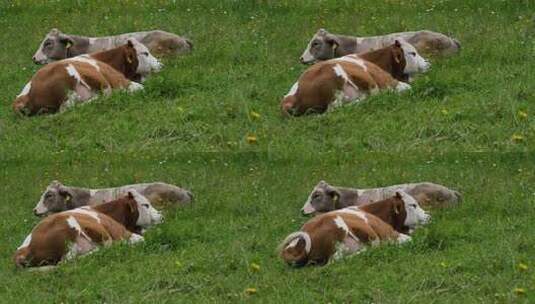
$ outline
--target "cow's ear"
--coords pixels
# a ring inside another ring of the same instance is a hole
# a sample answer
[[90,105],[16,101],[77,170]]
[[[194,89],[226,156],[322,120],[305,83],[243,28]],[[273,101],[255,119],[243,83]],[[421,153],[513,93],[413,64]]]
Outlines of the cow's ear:
[[128,205],[130,212],[134,212],[137,208],[137,202],[134,200],[129,200],[127,205]]
[[132,41],[130,40],[132,39],[128,39],[127,44],[128,47],[133,48],[134,48],[134,45]]
[[402,196],[400,192],[398,191],[396,191],[395,196],[396,198],[401,199],[402,199]]
[[394,46],[399,47],[401,47],[401,42],[400,44],[399,40],[395,40],[394,45]]
[[400,213],[400,211],[401,207],[399,202],[395,202],[394,205],[394,212],[396,215]]
[[59,41],[63,44],[64,44],[67,49],[71,47],[74,43],[74,40],[70,37],[66,35],[62,34],[59,37]]
[[58,193],[64,198],[66,206],[68,209],[72,209],[73,208],[72,197],[73,199],[73,194],[66,188],[62,186],[61,185],[58,189]]
[[341,43],[340,39],[337,37],[331,34],[327,34],[325,40],[328,44],[331,44],[332,49],[335,50],[338,48]]

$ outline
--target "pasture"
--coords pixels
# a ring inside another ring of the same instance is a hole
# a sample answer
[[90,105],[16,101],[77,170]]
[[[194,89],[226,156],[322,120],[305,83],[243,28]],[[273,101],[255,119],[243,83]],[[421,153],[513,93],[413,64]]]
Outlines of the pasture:
[[[1,198],[0,302],[89,303],[232,303],[236,302],[329,303],[526,303],[535,302],[535,172],[535,86],[535,4],[531,1],[340,1],[201,0],[184,1],[5,1],[0,4],[0,83],[0,181],[3,187]],[[65,264],[49,274],[16,270],[10,257],[38,220],[31,212],[43,190],[53,178],[73,186],[102,187],[157,180],[188,187],[196,196],[194,207],[167,211],[165,223],[147,232],[145,244],[133,247],[117,245]],[[463,192],[464,204],[454,209],[432,210],[432,223],[416,232],[412,243],[399,248],[392,246],[376,248],[324,267],[289,268],[276,256],[277,243],[307,220],[299,212],[310,190],[321,178],[335,185],[367,187],[426,180],[443,184]],[[461,54],[448,58],[432,58],[432,69],[415,80],[412,91],[399,95],[387,93],[374,96],[357,105],[339,108],[327,114],[286,120],[279,116],[279,101],[306,67],[297,61],[310,38],[320,26],[336,33],[362,36],[417,29],[430,29],[454,36],[462,43]],[[164,60],[165,68],[145,82],[145,91],[131,95],[120,92],[58,115],[24,118],[13,115],[11,102],[38,68],[30,59],[44,36],[54,26],[67,33],[95,36],[158,28],[191,38],[195,47],[191,55]]]

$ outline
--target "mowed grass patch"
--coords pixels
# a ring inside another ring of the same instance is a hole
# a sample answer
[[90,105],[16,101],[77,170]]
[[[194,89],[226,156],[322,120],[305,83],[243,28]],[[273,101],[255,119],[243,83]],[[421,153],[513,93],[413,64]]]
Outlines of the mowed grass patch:
[[[77,161],[20,162],[4,169],[5,195],[0,210],[6,216],[1,224],[3,250],[0,254],[1,279],[4,283],[0,289],[4,301],[87,302],[233,302],[249,300],[263,302],[341,302],[428,303],[430,299],[438,303],[465,302],[528,302],[533,300],[535,279],[535,240],[532,235],[535,200],[533,166],[533,155],[515,154],[418,154],[403,157],[370,152],[359,156],[332,153],[314,157],[280,158],[272,155],[255,153],[233,154],[206,153],[193,155],[185,154],[170,160],[154,155],[148,158],[111,154],[99,162],[93,159]],[[48,181],[58,179],[69,185],[100,187],[126,184],[139,181],[162,180],[191,189],[196,196],[194,206],[165,212],[165,222],[147,232],[145,243],[134,247],[118,245],[62,265],[54,272],[36,273],[15,270],[10,256],[38,220],[31,211]],[[458,208],[432,210],[432,223],[414,233],[414,241],[402,247],[390,246],[378,247],[323,267],[291,268],[283,264],[276,254],[276,246],[288,234],[298,229],[307,220],[299,211],[312,188],[322,178],[335,185],[369,187],[413,181],[431,180],[461,191],[465,199]],[[525,295],[515,293],[514,288],[523,288]],[[256,293],[247,295],[246,288],[254,288]],[[520,263],[528,265],[528,270],[519,269]],[[261,266],[257,270],[251,263]]]
[[[72,3],[63,1],[29,4],[13,1],[2,5],[1,36],[5,51],[0,54],[0,78],[5,88],[0,94],[0,119],[2,146],[7,153],[30,156],[37,145],[44,151],[101,151],[102,147],[94,142],[113,139],[118,151],[132,151],[140,148],[163,151],[243,151],[274,150],[288,155],[306,151],[328,152],[337,150],[352,151],[524,151],[533,146],[534,89],[533,60],[535,55],[533,5],[530,1],[507,2],[447,1],[384,2],[364,1],[354,2],[324,1],[317,3],[298,1],[201,1],[153,2],[129,1],[103,4],[97,1]],[[158,28],[184,35],[194,42],[192,55],[164,60],[165,70],[146,81],[146,91],[131,95],[115,94],[59,115],[25,118],[15,117],[10,108],[15,97],[38,68],[31,61],[31,56],[48,30],[54,26],[66,32],[94,36]],[[306,67],[297,61],[313,33],[323,26],[332,32],[365,36],[405,30],[428,29],[442,32],[461,40],[462,52],[449,58],[432,58],[432,70],[415,80],[412,91],[404,94],[381,94],[354,106],[344,107],[327,114],[288,120],[280,117],[279,102]],[[255,145],[247,144],[247,135],[257,136]],[[250,118],[251,111],[258,113],[260,117]]]

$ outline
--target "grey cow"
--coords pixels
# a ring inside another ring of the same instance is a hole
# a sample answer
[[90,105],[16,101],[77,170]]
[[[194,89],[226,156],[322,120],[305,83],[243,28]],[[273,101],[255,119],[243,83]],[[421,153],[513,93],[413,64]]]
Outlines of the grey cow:
[[134,38],[143,44],[149,49],[150,53],[156,56],[175,55],[187,53],[191,51],[193,45],[189,40],[172,33],[159,30],[148,31],[127,33],[113,36],[99,37],[88,37],[63,33],[59,30],[54,28],[45,36],[33,57],[33,61],[37,64],[44,64],[62,59],[74,57],[83,54],[97,52],[111,49],[125,44],[129,38]]
[[179,206],[190,204],[192,202],[193,196],[191,192],[174,185],[159,182],[136,184],[127,185],[114,188],[94,189],[66,186],[58,181],[53,181],[42,194],[39,201],[34,209],[34,214],[38,216],[43,216],[51,213],[55,213],[80,207],[90,205],[96,205],[108,202],[116,199],[127,194],[129,190],[134,189],[148,199],[156,208],[162,208],[167,203]]
[[404,40],[413,45],[420,54],[427,54],[448,55],[457,53],[460,49],[460,42],[441,33],[426,30],[394,33],[380,36],[358,37],[341,35],[330,33],[324,29],[319,29],[310,41],[308,45],[300,58],[302,63],[307,64],[344,56],[350,54],[367,52],[389,46],[397,39]]
[[307,215],[319,212],[326,212],[352,206],[356,206],[368,204],[392,197],[398,191],[404,191],[412,196],[423,206],[429,206],[444,207],[456,205],[462,200],[461,194],[444,186],[430,182],[412,183],[402,184],[379,188],[359,189],[333,186],[324,181],[320,181],[310,194],[302,209],[303,214]]

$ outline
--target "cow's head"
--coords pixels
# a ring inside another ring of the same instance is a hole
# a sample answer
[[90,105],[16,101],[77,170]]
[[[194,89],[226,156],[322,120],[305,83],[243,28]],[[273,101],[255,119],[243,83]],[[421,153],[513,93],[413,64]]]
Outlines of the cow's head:
[[70,48],[74,45],[75,41],[68,35],[63,33],[57,29],[54,28],[47,34],[41,43],[38,49],[32,57],[33,61],[37,64],[45,64],[50,62],[67,58],[68,50]]
[[309,261],[309,256],[311,252],[312,244],[311,239],[308,233],[300,231],[301,232],[295,232],[286,237],[286,239],[280,244],[279,249],[279,254],[284,261],[291,266],[300,267],[307,265]]
[[70,189],[58,181],[53,181],[47,188],[41,196],[41,197],[35,208],[33,210],[35,215],[40,216],[46,215],[50,213],[54,213],[72,209],[73,207],[71,201],[74,195]]
[[324,181],[320,181],[315,187],[309,196],[302,209],[302,214],[308,215],[317,212],[326,212],[331,211],[337,209],[336,206],[340,198],[341,194],[339,190]]
[[408,75],[412,75],[414,74],[426,72],[430,68],[431,64],[419,54],[415,47],[411,44],[403,40],[396,40],[395,44],[396,43],[400,44],[404,54],[406,65],[405,63],[404,73]]
[[419,225],[425,224],[429,222],[431,216],[422,209],[419,204],[415,198],[403,191],[397,191],[395,197],[403,202],[403,207],[405,210],[406,215],[404,223],[405,227],[413,228]]
[[163,217],[161,213],[154,208],[148,199],[132,188],[131,190],[128,190],[127,199],[132,203],[133,201],[138,212],[138,217],[136,221],[136,225],[143,228],[146,228],[153,225],[161,223],[163,221]]
[[319,29],[317,33],[313,37],[310,41],[307,47],[300,58],[301,63],[306,64],[310,64],[316,61],[321,60],[326,60],[334,58],[336,50],[339,46],[341,42],[340,42],[339,38],[323,29]]
[[449,206],[453,206],[459,204],[462,200],[462,195],[457,191],[455,191],[441,185],[430,183],[423,183],[418,185],[412,190],[410,192],[413,197],[423,206],[445,207]]
[[135,67],[135,72],[143,77],[151,73],[160,71],[163,65],[151,54],[146,46],[139,42],[135,39],[132,38],[127,40],[127,52],[126,56],[127,63]]

